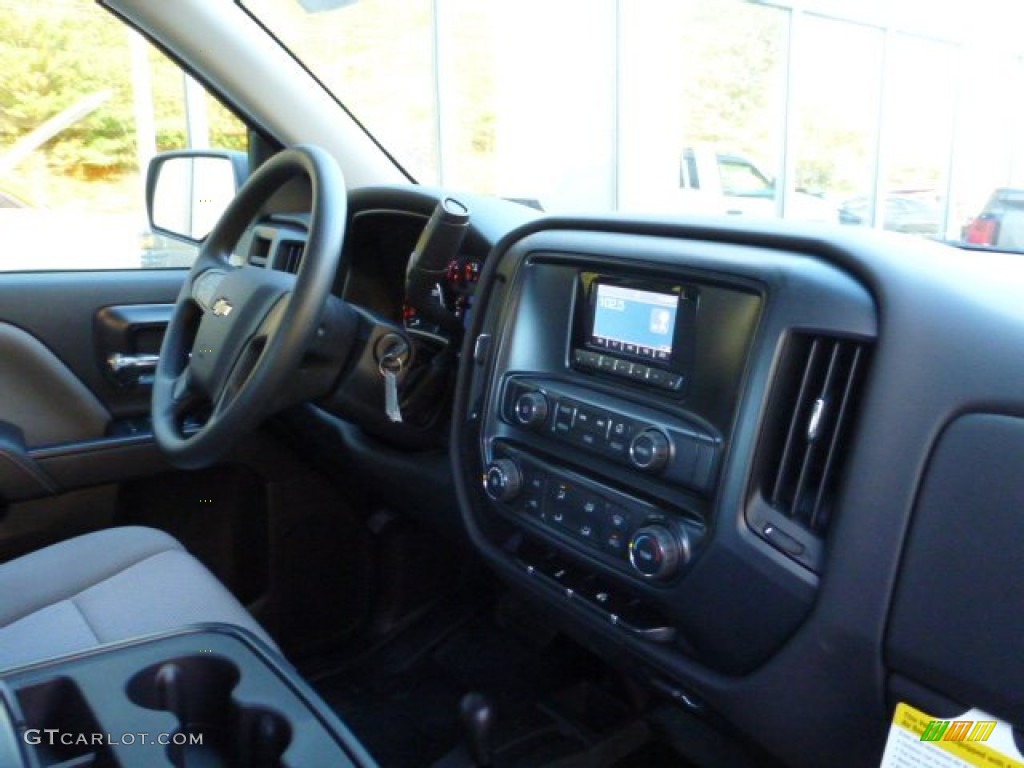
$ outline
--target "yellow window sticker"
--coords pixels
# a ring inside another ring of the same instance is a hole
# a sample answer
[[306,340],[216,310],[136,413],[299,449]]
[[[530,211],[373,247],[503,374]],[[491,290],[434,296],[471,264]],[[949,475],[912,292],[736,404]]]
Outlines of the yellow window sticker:
[[895,710],[880,768],[1024,768],[1024,759],[1014,742],[1010,725],[976,709],[954,718],[935,718],[901,701]]

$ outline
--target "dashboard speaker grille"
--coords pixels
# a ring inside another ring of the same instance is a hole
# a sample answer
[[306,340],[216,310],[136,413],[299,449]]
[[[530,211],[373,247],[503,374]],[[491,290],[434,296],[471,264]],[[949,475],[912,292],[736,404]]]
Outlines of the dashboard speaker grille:
[[831,503],[841,473],[847,436],[855,414],[868,354],[868,347],[861,342],[833,337],[796,334],[789,339],[777,389],[777,397],[774,407],[779,416],[766,467],[767,499],[772,507],[815,535],[822,536],[829,521]]

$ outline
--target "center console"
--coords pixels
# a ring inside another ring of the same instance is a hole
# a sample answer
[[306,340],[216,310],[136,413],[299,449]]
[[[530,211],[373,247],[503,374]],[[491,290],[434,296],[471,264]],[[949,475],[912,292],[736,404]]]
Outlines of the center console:
[[16,768],[134,768],[204,766],[208,768],[255,766],[278,768],[324,765],[354,767],[375,765],[349,731],[284,661],[242,630],[224,625],[206,626],[103,648],[0,673],[0,765]]
[[500,333],[480,343],[495,345],[480,439],[483,488],[491,522],[502,521],[520,534],[513,547],[515,561],[531,578],[559,592],[591,614],[639,639],[671,646],[686,645],[676,594],[705,551],[714,502],[748,359],[763,306],[763,291],[755,282],[730,281],[606,257],[539,252],[520,263],[505,305],[510,314],[499,322]]
[[540,319],[548,329],[518,328],[495,379],[495,402],[485,429],[486,468],[483,486],[497,511],[532,532],[593,559],[630,580],[669,584],[680,576],[700,550],[743,369],[761,305],[761,298],[753,288],[675,279],[670,273],[646,275],[633,268],[587,261],[578,265],[536,258],[526,269],[523,300],[535,299],[549,308]]
[[834,483],[829,479],[841,461],[844,414],[852,410],[851,382],[860,374],[860,344],[875,333],[874,305],[862,287],[838,270],[784,248],[695,236],[683,227],[650,227],[640,223],[548,220],[508,236],[489,258],[479,284],[457,392],[453,453],[463,518],[476,548],[507,581],[536,596],[562,625],[591,646],[606,641],[605,655],[620,657],[625,647],[653,684],[676,691],[677,682],[702,676],[695,669],[740,674],[754,669],[780,647],[806,617],[814,601]]

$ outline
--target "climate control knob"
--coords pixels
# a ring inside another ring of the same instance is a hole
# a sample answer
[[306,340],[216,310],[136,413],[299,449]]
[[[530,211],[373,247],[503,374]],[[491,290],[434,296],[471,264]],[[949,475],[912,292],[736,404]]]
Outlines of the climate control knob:
[[502,502],[512,501],[520,492],[522,485],[522,474],[516,462],[508,458],[498,459],[489,464],[484,474],[483,485],[488,496],[495,501]]
[[639,529],[633,535],[629,544],[629,559],[632,566],[641,576],[653,579],[666,579],[675,574],[680,566],[689,558],[689,542],[684,530],[676,532],[662,524],[652,524]]
[[671,457],[672,447],[669,437],[659,430],[654,428],[646,428],[633,438],[629,448],[629,457],[632,464],[635,468],[649,472],[656,472],[665,467]]
[[522,426],[535,427],[541,426],[545,423],[549,409],[548,398],[540,391],[531,391],[519,395],[514,404],[514,414],[516,419]]

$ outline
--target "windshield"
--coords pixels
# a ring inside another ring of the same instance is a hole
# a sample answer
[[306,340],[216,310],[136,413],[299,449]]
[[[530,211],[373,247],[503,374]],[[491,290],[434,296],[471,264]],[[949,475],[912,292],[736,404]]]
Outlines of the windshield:
[[877,228],[991,248],[1024,249],[1024,36],[1019,34],[1024,11],[1018,0],[956,4],[919,0],[819,0],[654,2],[615,0],[523,0],[515,3],[472,0],[239,0],[290,49],[418,181],[522,200],[552,212],[708,213],[818,221]]

